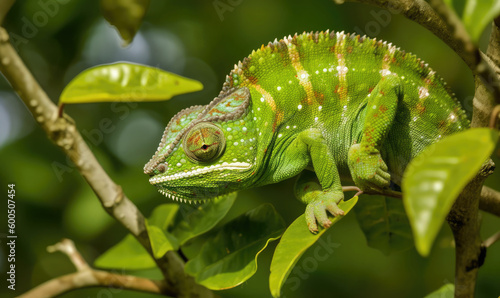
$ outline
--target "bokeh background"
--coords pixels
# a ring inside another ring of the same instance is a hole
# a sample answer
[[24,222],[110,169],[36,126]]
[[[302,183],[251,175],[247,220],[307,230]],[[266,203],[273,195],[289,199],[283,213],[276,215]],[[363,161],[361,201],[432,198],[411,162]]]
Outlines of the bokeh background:
[[[106,23],[101,14],[98,1],[66,0],[57,2],[57,12],[49,15],[46,24],[29,29],[27,23],[45,10],[38,0],[17,1],[4,24],[11,35],[19,53],[44,89],[55,103],[66,84],[81,71],[91,66],[118,61],[130,61],[154,66],[201,81],[204,85],[203,91],[176,97],[169,101],[152,103],[86,104],[67,106],[65,110],[75,121],[95,155],[109,174],[147,216],[156,205],[167,202],[148,182],[141,169],[156,149],[164,127],[172,116],[181,109],[196,104],[206,104],[218,94],[226,75],[238,61],[267,42],[296,32],[326,30],[354,32],[389,41],[423,59],[445,79],[470,115],[474,88],[472,75],[463,62],[442,42],[425,29],[397,14],[361,4],[337,5],[328,0],[305,1],[291,0],[226,0],[194,1],[152,0],[143,25],[131,45],[124,48],[116,31]],[[0,206],[0,272],[6,272],[6,236],[7,183],[16,183],[16,231],[18,236],[16,250],[16,296],[44,281],[74,271],[71,264],[62,253],[48,254],[45,248],[65,237],[73,239],[89,263],[122,238],[127,232],[104,212],[90,188],[58,148],[49,141],[5,80],[0,75],[0,181],[4,199]],[[368,247],[354,215],[349,215],[327,232],[338,247],[312,270],[292,274],[299,283],[288,283],[284,288],[284,297],[421,297],[449,282],[453,282],[454,262],[453,238],[447,225],[443,228],[429,257],[422,258],[412,249],[387,256],[376,250]],[[304,206],[292,196],[293,180],[241,192],[225,221],[265,202],[271,202],[289,224],[304,211]],[[259,268],[257,274],[239,287],[218,293],[223,297],[270,297],[268,286],[269,265],[276,242],[272,243],[259,258]],[[500,293],[500,244],[495,244],[488,252],[485,265],[479,271],[477,297],[497,297]],[[154,297],[117,289],[86,289],[68,293],[62,297]],[[500,219],[483,213],[482,238],[495,233],[500,226]],[[13,296],[6,283],[5,273],[1,273],[1,297]],[[498,170],[486,183],[500,190],[500,175]],[[102,121],[111,121],[112,128],[104,132],[98,128]],[[140,273],[149,276],[158,274],[152,271]],[[488,32],[484,32],[483,44],[487,43]],[[302,260],[312,255],[311,249]]]

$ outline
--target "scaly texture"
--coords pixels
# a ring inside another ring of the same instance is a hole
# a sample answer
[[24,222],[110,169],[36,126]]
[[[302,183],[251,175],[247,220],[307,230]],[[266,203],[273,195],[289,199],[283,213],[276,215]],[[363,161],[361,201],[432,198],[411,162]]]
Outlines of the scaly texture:
[[317,222],[327,228],[330,224],[326,211],[334,215],[343,214],[336,204],[343,199],[340,179],[352,179],[356,185],[366,192],[378,193],[399,184],[406,165],[425,147],[445,136],[469,127],[469,122],[458,102],[447,89],[442,79],[421,60],[387,43],[359,36],[325,31],[286,37],[262,47],[237,64],[227,77],[220,95],[207,106],[197,106],[181,111],[168,124],[157,151],[145,168],[145,173],[151,175],[150,182],[169,198],[190,202],[209,199],[234,191],[276,182],[298,175],[305,169],[314,170],[315,174],[305,173],[297,180],[295,193],[306,205],[306,220],[311,231],[317,231]]

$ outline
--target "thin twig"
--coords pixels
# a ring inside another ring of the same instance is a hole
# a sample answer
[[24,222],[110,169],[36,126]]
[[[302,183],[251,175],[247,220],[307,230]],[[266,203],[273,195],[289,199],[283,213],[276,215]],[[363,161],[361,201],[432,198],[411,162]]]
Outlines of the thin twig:
[[496,105],[492,112],[491,113],[490,122],[489,127],[492,129],[496,129],[498,120],[500,113],[500,105]]
[[500,231],[487,238],[485,241],[484,240],[482,245],[487,248],[491,246],[494,243],[498,241],[500,241]]
[[175,295],[176,290],[161,280],[151,280],[134,276],[117,274],[90,268],[77,249],[72,241],[68,239],[64,239],[60,242],[46,249],[50,252],[60,251],[66,254],[78,270],[77,272],[58,277],[48,281],[19,296],[24,298],[53,297],[79,288],[96,287],[108,287],[167,295]]
[[51,253],[58,251],[62,252],[67,255],[70,260],[74,265],[77,271],[82,271],[87,270],[91,267],[88,264],[76,248],[73,241],[69,239],[64,239],[59,242],[51,246],[47,246],[47,251]]

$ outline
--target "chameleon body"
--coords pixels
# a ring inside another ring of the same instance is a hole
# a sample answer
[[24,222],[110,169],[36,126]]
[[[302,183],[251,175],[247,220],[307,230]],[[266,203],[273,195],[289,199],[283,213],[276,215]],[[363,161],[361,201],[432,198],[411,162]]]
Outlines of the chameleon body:
[[180,111],[168,124],[157,151],[144,169],[151,177],[149,181],[168,197],[186,202],[201,201],[239,190],[277,182],[300,174],[296,184],[295,194],[306,205],[306,220],[311,232],[317,231],[317,224],[327,227],[331,224],[326,212],[336,215],[344,213],[336,205],[344,198],[340,178],[350,179],[362,190],[369,193],[382,193],[390,190],[390,185],[400,185],[402,175],[408,162],[427,146],[445,136],[469,127],[469,122],[458,102],[448,90],[441,78],[422,61],[390,44],[360,36],[326,31],[290,36],[262,47],[237,64],[227,77],[220,95],[206,106],[196,106]]

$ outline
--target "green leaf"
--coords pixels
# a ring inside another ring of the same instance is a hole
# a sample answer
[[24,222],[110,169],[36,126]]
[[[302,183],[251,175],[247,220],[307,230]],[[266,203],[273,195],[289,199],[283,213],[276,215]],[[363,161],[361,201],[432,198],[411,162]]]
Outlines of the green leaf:
[[96,259],[94,263],[95,266],[103,268],[114,268],[130,270],[146,269],[155,267],[156,265],[154,261],[148,253],[136,239],[129,233],[124,239]]
[[491,154],[498,139],[498,132],[485,128],[475,128],[452,135],[428,147],[410,162],[404,175],[402,184],[403,194],[403,202],[411,224],[417,251],[425,257],[429,254],[432,244],[455,200],[466,185],[477,173],[483,163]]
[[217,290],[231,288],[236,286],[242,283],[252,276],[257,270],[257,258],[259,253],[263,251],[270,241],[278,239],[285,229],[285,223],[281,217],[270,204],[264,204],[242,215],[223,226],[219,232],[203,246],[199,255],[186,263],[185,272],[195,277],[196,281],[210,289]]
[[167,228],[172,222],[179,208],[179,204],[174,204],[168,203],[170,204],[163,204],[156,207],[155,208],[152,213],[148,219],[149,224],[159,227],[162,230],[166,230]]
[[359,223],[361,228],[364,233],[367,240],[368,246],[379,250],[388,256],[391,253],[405,250],[413,246],[413,239],[410,225],[404,209],[403,202],[399,199],[381,196],[362,196],[354,208]]
[[106,20],[117,29],[125,43],[127,45],[131,43],[141,24],[144,16],[150,3],[150,0],[100,0],[102,13]]
[[[320,227],[318,234],[312,234],[307,227],[304,215],[301,215],[288,227],[283,236],[274,253],[271,265],[271,271],[269,279],[270,290],[273,297],[280,297],[280,290],[294,266],[307,249],[313,245],[328,229],[323,229]],[[346,214],[352,209],[358,200],[358,197],[354,197],[347,201],[343,201],[338,205]],[[333,218],[330,218],[333,224],[339,221],[344,216],[338,216]]]
[[468,0],[466,3],[462,20],[473,41],[476,43],[478,42],[484,29],[500,14],[500,0]]
[[155,258],[161,258],[167,251],[176,250],[179,248],[178,242],[176,238],[171,235],[167,232],[162,231],[159,227],[150,224],[146,220],[146,226],[148,233],[153,253]]
[[198,81],[190,79],[156,68],[143,65],[128,63],[113,63],[90,68],[82,72],[78,75],[66,86],[61,95],[60,104],[86,103],[95,102],[116,102],[129,101],[133,102],[146,101],[156,101],[167,100],[176,95],[202,90],[204,86]]
[[180,213],[181,213],[182,217],[181,221],[177,223],[171,233],[179,240],[179,244],[182,245],[187,241],[212,229],[227,213],[233,204],[236,198],[237,192],[219,197],[194,209],[189,205],[182,205]]
[[454,296],[454,284],[449,283],[447,284],[446,284],[439,289],[425,296],[424,298],[453,298]]

